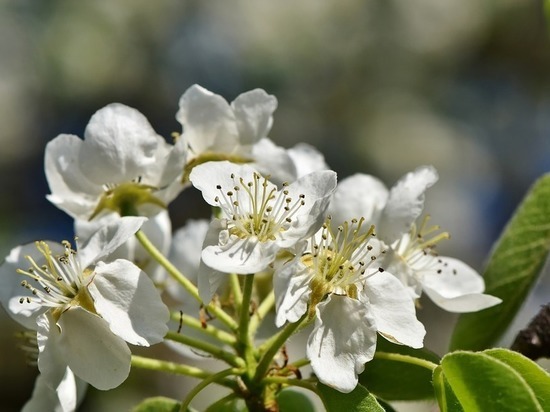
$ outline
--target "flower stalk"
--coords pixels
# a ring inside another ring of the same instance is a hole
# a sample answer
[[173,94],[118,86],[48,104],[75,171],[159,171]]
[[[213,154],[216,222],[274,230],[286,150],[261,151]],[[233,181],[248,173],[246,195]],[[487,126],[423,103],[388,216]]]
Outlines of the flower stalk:
[[[202,300],[199,295],[197,287],[182,274],[153,244],[148,238],[143,231],[140,230],[134,234],[144,248],[160,265],[164,267],[169,274],[179,283],[183,286],[190,295],[199,302],[202,303]],[[238,328],[238,324],[222,309],[214,304],[210,303],[205,305],[206,309],[213,314],[231,329],[236,331]]]

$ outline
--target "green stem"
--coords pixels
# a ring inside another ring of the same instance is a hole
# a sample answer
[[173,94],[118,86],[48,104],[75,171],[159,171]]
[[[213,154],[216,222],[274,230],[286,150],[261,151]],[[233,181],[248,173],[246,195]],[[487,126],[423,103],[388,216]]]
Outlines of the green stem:
[[425,368],[433,372],[438,365],[430,361],[412,356],[394,353],[382,352],[376,352],[374,356],[375,359],[383,359],[401,362],[403,363],[407,363]]
[[249,331],[252,336],[255,334],[261,323],[265,317],[273,307],[275,303],[275,298],[273,289],[265,298],[258,307],[251,320],[250,319]]
[[233,299],[235,304],[235,308],[236,312],[240,311],[240,309],[242,305],[243,296],[240,284],[238,275],[237,275],[233,273],[229,275],[229,280],[231,289],[233,293]]
[[247,343],[249,334],[250,310],[250,304],[253,290],[254,280],[254,275],[246,275],[245,277],[241,308],[240,313],[239,338],[242,343]]
[[208,409],[214,411],[225,410],[224,407],[226,407],[226,404],[233,400],[237,398],[237,394],[233,392],[218,400],[209,406]]
[[186,398],[182,402],[180,409],[180,412],[186,412],[188,407],[195,396],[204,388],[212,383],[217,382],[228,376],[233,375],[240,375],[243,371],[239,369],[235,368],[231,368],[219,372],[210,376],[206,378],[190,391]]
[[256,360],[254,356],[254,347],[249,330],[250,315],[249,313],[254,283],[254,274],[246,275],[244,279],[244,284],[241,308],[240,313],[240,321],[238,335],[239,340],[242,349],[241,352],[244,356],[247,367],[247,373],[250,378],[254,375],[254,369],[256,365]]
[[302,359],[296,361],[289,364],[285,367],[281,369],[280,374],[283,375],[286,373],[291,372],[292,369],[298,369],[303,366],[309,365],[310,361],[306,358],[302,358]]
[[[131,361],[132,367],[136,367],[149,370],[159,371],[192,377],[200,379],[206,379],[212,376],[212,373],[208,372],[196,367],[176,363],[172,362],[132,355]],[[221,385],[232,389],[236,389],[236,383],[232,380],[227,379],[216,381]]]
[[272,376],[263,378],[263,382],[267,384],[276,384],[292,386],[296,386],[304,388],[316,393],[316,394],[320,395],[315,384],[318,380],[314,380],[292,379],[283,377],[275,376]]
[[[166,269],[169,274],[187,290],[189,294],[199,302],[203,303],[199,295],[197,287],[180,272],[151,242],[141,229],[135,235],[136,237],[147,252],[160,264]],[[224,311],[219,307],[209,303],[206,307],[207,310],[212,313],[232,330],[237,330],[239,325]]]
[[234,346],[237,341],[234,335],[226,332],[215,327],[210,324],[203,325],[199,320],[191,316],[177,312],[171,312],[171,319],[184,325],[201,332],[229,345]]
[[274,357],[287,340],[301,325],[303,321],[308,317],[305,313],[303,317],[296,322],[290,323],[277,334],[267,341],[260,347],[260,351],[265,351],[258,364],[254,378],[255,380],[259,380],[263,378],[267,372],[271,364]]
[[181,343],[195,348],[212,355],[216,358],[223,360],[233,366],[238,367],[244,367],[245,363],[243,359],[231,353],[226,351],[221,348],[203,341],[197,340],[184,335],[182,335],[172,331],[170,331],[166,334],[165,339],[166,339]]

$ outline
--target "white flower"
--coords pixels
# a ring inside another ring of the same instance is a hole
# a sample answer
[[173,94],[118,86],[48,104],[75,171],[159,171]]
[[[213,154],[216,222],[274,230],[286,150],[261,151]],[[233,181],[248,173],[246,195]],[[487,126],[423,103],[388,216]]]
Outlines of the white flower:
[[273,113],[277,107],[277,99],[261,89],[255,89],[241,94],[230,104],[221,96],[213,93],[197,85],[193,85],[181,96],[176,119],[183,125],[183,132],[176,145],[188,151],[188,162],[185,168],[184,179],[188,177],[193,167],[204,162],[228,160],[234,163],[251,163],[261,173],[271,175],[276,182],[291,181],[296,179],[295,168],[291,158],[285,149],[277,146],[267,137],[273,122]]
[[224,155],[225,157],[209,160],[217,160],[250,161],[252,146],[268,134],[273,122],[272,115],[278,105],[275,97],[267,94],[264,90],[257,89],[241,94],[229,105],[224,98],[197,85],[193,85],[180,97],[179,110],[176,115],[176,119],[182,124],[184,133],[181,138],[189,148],[189,161],[201,155]]
[[473,312],[493,306],[501,302],[498,298],[482,293],[485,289],[483,278],[473,269],[464,263],[456,259],[438,256],[435,250],[436,244],[450,236],[445,232],[440,233],[437,226],[427,227],[428,218],[426,216],[418,229],[415,222],[421,214],[424,206],[425,191],[437,181],[438,177],[435,168],[423,166],[405,175],[389,191],[379,179],[368,175],[357,174],[343,180],[338,185],[329,209],[334,221],[339,222],[351,216],[363,216],[367,222],[376,226],[376,235],[390,246],[384,265],[408,287],[413,298],[418,298],[423,291],[439,306],[448,311],[455,312]]
[[99,230],[77,253],[68,242],[61,244],[43,241],[14,248],[0,268],[0,302],[12,317],[26,327],[37,331],[39,370],[48,382],[61,382],[60,374],[68,366],[75,375],[99,389],[111,389],[123,382],[129,374],[131,354],[126,342],[136,345],[145,346],[160,342],[167,332],[168,310],[161,300],[157,290],[147,275],[131,262],[119,259],[107,264],[101,261],[129,239],[141,226],[145,218],[125,217]]
[[183,187],[180,178],[185,160],[185,153],[182,147],[175,147],[166,143],[163,138],[157,135],[145,117],[136,110],[121,104],[110,104],[95,113],[86,127],[84,140],[72,135],[61,134],[46,145],[45,158],[45,172],[52,193],[47,197],[50,201],[76,219],[88,220],[102,213],[115,212],[121,215],[139,215],[151,216],[165,208],[168,203],[176,197]]
[[[291,248],[300,240],[312,235],[322,225],[322,217],[336,184],[336,174],[332,171],[322,171],[309,174],[280,189],[248,165],[238,165],[226,161],[222,162],[209,162],[195,167],[190,176],[191,183],[200,190],[206,202],[221,209],[221,217],[213,220],[207,233],[202,254],[202,262],[216,271],[227,273],[250,274],[265,270],[273,261],[278,251],[285,248]],[[210,297],[212,291],[201,290],[201,295],[206,298]],[[211,285],[218,282],[212,280],[216,275],[209,276]],[[202,273],[199,282],[199,290],[201,286]]]
[[431,237],[428,236],[437,230],[438,226],[426,227],[429,218],[426,217],[418,230],[414,222],[409,233],[405,233],[393,244],[386,263],[390,271],[398,276],[405,285],[409,286],[414,298],[418,298],[423,290],[435,304],[448,311],[458,313],[479,311],[500,303],[501,299],[483,293],[485,287],[483,279],[475,270],[460,260],[449,257],[439,256],[435,251],[435,246],[438,241],[448,237],[446,233],[440,233]]
[[315,323],[307,344],[307,356],[315,373],[321,382],[343,392],[351,392],[358,383],[358,374],[363,371],[365,363],[373,358],[376,347],[377,332],[393,342],[407,345],[416,348],[422,347],[425,328],[416,318],[414,305],[407,291],[397,278],[380,267],[377,261],[382,252],[380,242],[373,238],[373,229],[361,231],[363,220],[342,223],[335,233],[331,230],[330,221],[326,222],[320,232],[311,240],[305,251],[276,271],[274,278],[274,288],[276,299],[276,325],[281,326],[286,322],[297,322],[306,312],[309,318],[315,318]]

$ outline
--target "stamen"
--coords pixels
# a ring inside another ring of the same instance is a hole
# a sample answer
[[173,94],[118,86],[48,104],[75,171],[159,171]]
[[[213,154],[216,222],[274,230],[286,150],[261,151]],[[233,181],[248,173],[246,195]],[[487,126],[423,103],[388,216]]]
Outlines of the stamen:
[[293,222],[293,218],[300,208],[305,205],[305,195],[301,194],[295,202],[289,195],[288,183],[283,183],[283,188],[280,192],[268,179],[255,172],[249,181],[231,174],[232,190],[226,191],[219,183],[216,187],[220,194],[214,198],[226,215],[229,221],[229,232],[243,239],[251,237],[256,237],[261,241],[273,240],[278,233],[287,230]]
[[405,259],[409,266],[413,267],[417,270],[437,270],[437,273],[442,273],[442,269],[436,269],[437,266],[443,264],[441,259],[434,259],[437,254],[435,250],[436,246],[439,242],[450,238],[449,232],[445,232],[435,233],[441,230],[439,226],[435,225],[429,226],[430,216],[426,215],[422,220],[418,229],[413,222],[410,232],[394,243],[393,248],[401,257]]
[[[370,256],[373,246],[368,244],[374,232],[374,225],[365,232],[361,230],[365,218],[353,219],[349,222],[345,222],[334,231],[331,227],[331,220],[329,216],[322,227],[321,233],[311,239],[312,253],[302,257],[302,261],[311,268],[315,275],[311,282],[312,294],[312,305],[321,301],[323,296],[327,293],[336,293],[357,296],[357,283],[362,280],[372,262],[376,259],[375,255]],[[368,272],[367,276],[383,270],[382,267]]]
[[20,339],[21,342],[18,346],[23,352],[25,356],[25,360],[28,365],[32,366],[36,366],[38,361],[39,351],[37,341],[37,336],[35,331],[22,331],[15,334],[16,338]]
[[[48,244],[43,241],[34,243],[45,261],[44,265],[39,265],[32,256],[25,256],[26,260],[30,263],[30,268],[26,270],[20,269],[16,269],[18,273],[34,280],[41,288],[33,287],[25,278],[20,285],[30,291],[36,298],[41,305],[48,307],[55,308],[62,307],[70,303],[79,292],[84,285],[83,274],[76,256],[76,251],[72,249],[71,244],[67,241],[61,242],[65,250],[63,254],[58,256],[54,256]],[[20,299],[21,303],[29,303],[35,298],[25,297]]]

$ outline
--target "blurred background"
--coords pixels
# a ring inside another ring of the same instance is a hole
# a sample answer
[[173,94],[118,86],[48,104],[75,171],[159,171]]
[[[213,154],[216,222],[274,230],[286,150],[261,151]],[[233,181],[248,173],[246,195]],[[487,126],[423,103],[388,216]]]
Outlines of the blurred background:
[[[180,95],[195,82],[231,100],[244,91],[259,87],[279,98],[270,138],[285,148],[304,141],[317,146],[340,178],[359,172],[377,175],[389,186],[407,172],[423,164],[433,164],[440,172],[440,182],[428,191],[427,212],[453,236],[439,251],[458,257],[481,271],[490,246],[533,181],[550,169],[550,49],[541,1],[499,0],[418,0],[266,1],[99,0],[77,2],[66,0],[0,2],[0,255],[4,257],[13,246],[38,238],[59,240],[72,237],[72,221],[44,199],[49,190],[43,172],[43,146],[60,133],[82,134],[91,115],[102,106],[117,101],[136,108],[146,115],[157,132],[166,137],[181,128],[174,118]],[[36,369],[26,366],[13,336],[18,327],[2,312],[0,316],[0,397],[4,411],[18,410],[32,392]],[[127,410],[144,395],[181,395],[176,385],[146,378],[146,374],[135,372],[127,385],[106,394],[90,389],[82,411]],[[426,303],[420,316],[428,325],[427,346],[444,354],[453,317]],[[202,213],[178,200],[170,207],[175,227]],[[543,283],[522,314],[526,322],[548,295],[548,285]]]

